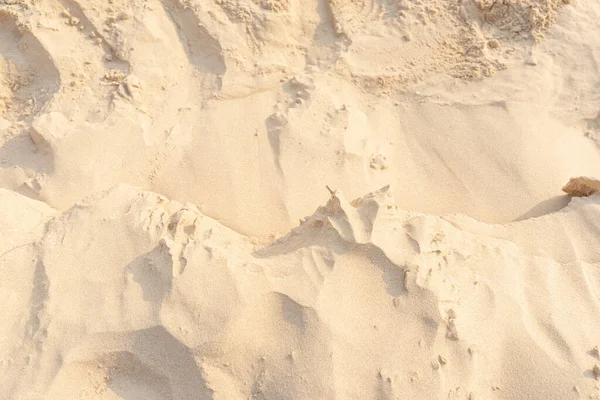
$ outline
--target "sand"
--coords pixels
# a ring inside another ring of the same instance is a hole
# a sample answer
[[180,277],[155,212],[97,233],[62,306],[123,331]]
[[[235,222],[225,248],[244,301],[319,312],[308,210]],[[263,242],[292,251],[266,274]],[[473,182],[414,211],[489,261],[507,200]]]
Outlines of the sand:
[[218,399],[412,399],[600,399],[600,182],[600,5],[593,0],[3,0],[0,8],[0,399]]

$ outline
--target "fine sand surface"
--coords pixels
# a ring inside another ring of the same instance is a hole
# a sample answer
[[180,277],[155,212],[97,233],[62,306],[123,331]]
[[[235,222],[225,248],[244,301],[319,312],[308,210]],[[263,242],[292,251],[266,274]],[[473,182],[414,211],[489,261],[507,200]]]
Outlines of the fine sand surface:
[[591,0],[0,0],[0,400],[124,399],[403,400],[600,399],[600,181],[600,115],[600,2]]

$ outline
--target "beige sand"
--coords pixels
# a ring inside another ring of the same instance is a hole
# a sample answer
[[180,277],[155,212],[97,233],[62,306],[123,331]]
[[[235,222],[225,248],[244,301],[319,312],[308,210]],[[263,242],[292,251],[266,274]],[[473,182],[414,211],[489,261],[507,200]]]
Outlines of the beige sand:
[[595,178],[600,176],[600,4],[592,0],[44,0],[2,0],[0,10],[0,399],[307,399],[600,399],[600,196]]

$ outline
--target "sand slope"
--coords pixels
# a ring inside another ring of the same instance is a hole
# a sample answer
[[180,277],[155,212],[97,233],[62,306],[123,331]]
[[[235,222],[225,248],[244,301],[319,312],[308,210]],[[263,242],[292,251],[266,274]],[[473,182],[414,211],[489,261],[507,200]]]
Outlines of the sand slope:
[[[259,246],[202,214],[193,204],[182,205],[157,194],[122,185],[74,206],[49,222],[45,234],[32,246],[37,262],[33,295],[13,299],[13,307],[3,310],[2,320],[27,319],[37,325],[17,348],[11,341],[4,341],[2,398],[232,398],[307,399],[324,398],[466,398],[536,398],[563,399],[598,393],[592,370],[600,360],[591,351],[597,343],[600,324],[599,250],[594,245],[600,218],[600,197],[576,198],[561,212],[509,225],[487,225],[460,215],[447,219],[397,209],[386,188],[349,203],[338,193],[293,231],[270,246]],[[2,269],[6,271],[17,259],[2,257]],[[22,202],[43,209],[43,204]]]
[[[599,10],[594,1],[520,1],[514,6],[493,5],[487,1],[378,2],[322,1],[233,1],[179,2],[174,0],[114,1],[108,4],[92,0],[29,3],[23,0],[0,6],[0,31],[3,66],[0,70],[7,110],[3,116],[0,185],[64,210],[83,197],[122,183],[142,186],[182,201],[193,201],[206,213],[237,231],[256,236],[282,235],[326,197],[322,185],[331,184],[355,198],[390,183],[394,188],[400,206],[431,214],[464,213],[489,222],[507,222],[526,215],[539,203],[560,195],[560,186],[572,176],[593,175],[600,169],[600,157],[583,133],[596,134],[595,117],[600,106],[596,85],[598,49],[595,45]],[[563,207],[567,201],[556,198],[537,214]],[[318,196],[318,202],[307,201],[307,192]]]
[[0,0],[0,379],[0,399],[557,399],[600,398],[600,196],[586,177],[570,183],[563,194],[560,190],[570,177],[600,175],[599,4],[592,0],[363,0]]

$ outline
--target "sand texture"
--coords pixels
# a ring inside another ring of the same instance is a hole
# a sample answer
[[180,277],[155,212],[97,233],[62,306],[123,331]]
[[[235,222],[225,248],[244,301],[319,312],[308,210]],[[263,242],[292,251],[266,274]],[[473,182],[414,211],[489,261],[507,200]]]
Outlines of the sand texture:
[[0,399],[258,400],[391,400],[600,399],[600,180],[600,34],[600,2],[589,0],[0,0]]

